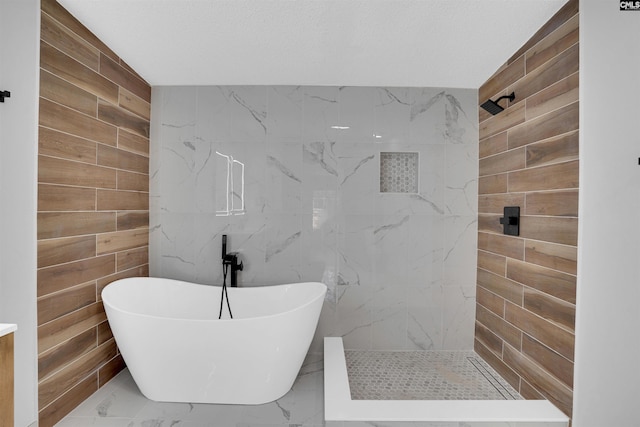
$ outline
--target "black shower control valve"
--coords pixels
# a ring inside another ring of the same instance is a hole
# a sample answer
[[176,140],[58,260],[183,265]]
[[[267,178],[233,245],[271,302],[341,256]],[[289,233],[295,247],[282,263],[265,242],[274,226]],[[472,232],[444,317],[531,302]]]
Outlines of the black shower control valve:
[[519,236],[520,211],[520,207],[504,207],[504,217],[500,218],[500,222],[503,226],[503,234],[508,235]]
[[11,95],[10,91],[0,90],[0,102],[3,103],[4,103],[5,98],[9,98]]

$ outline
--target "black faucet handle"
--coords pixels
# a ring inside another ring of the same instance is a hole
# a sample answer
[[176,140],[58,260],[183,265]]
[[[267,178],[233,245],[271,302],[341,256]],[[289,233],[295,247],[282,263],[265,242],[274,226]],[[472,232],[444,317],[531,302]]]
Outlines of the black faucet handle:
[[236,265],[236,270],[241,271],[243,271],[243,263],[241,260],[240,263]]

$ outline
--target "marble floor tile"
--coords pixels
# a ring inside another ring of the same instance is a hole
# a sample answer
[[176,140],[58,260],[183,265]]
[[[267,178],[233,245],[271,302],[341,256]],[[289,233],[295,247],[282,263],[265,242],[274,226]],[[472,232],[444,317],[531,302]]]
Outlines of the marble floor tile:
[[323,361],[321,356],[310,355],[302,368],[298,377],[291,390],[277,401],[262,405],[220,405],[156,402],[148,399],[142,395],[128,370],[124,370],[108,383],[91,396],[58,423],[55,427],[233,427],[324,427]]
[[323,360],[321,355],[310,355],[305,362],[291,390],[286,395],[274,402],[262,405],[220,405],[156,402],[145,398],[139,390],[127,369],[124,370],[59,422],[55,427],[397,427],[565,427],[561,423],[492,423],[486,424],[455,422],[385,422],[359,421],[324,421],[324,378]]

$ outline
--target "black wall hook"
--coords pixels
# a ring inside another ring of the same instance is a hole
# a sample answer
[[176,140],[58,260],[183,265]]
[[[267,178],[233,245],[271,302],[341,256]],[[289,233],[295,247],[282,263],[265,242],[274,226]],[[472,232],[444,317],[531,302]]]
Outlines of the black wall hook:
[[3,103],[5,98],[9,98],[11,94],[9,93],[11,92],[7,91],[2,90],[1,92],[0,90],[0,102]]

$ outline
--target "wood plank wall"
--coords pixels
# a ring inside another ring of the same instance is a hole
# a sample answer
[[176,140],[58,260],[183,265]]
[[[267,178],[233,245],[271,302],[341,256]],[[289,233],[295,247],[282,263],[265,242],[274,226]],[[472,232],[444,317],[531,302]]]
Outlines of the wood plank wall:
[[[514,92],[516,97],[501,114],[492,116],[480,108],[479,215],[477,296],[475,350],[497,370],[527,399],[547,398],[571,417],[572,403],[578,214],[578,146],[579,116],[578,82],[579,62],[578,26],[578,0],[571,0],[519,51],[479,89],[479,103]],[[520,237],[503,236],[499,221],[504,206],[521,206]]]
[[150,98],[151,87],[105,45],[54,0],[42,0],[41,28],[38,190],[38,322],[39,426],[44,427],[53,425],[125,367],[109,328],[100,296],[103,287],[115,279],[134,276],[148,276],[148,253],[149,203],[148,190]]

